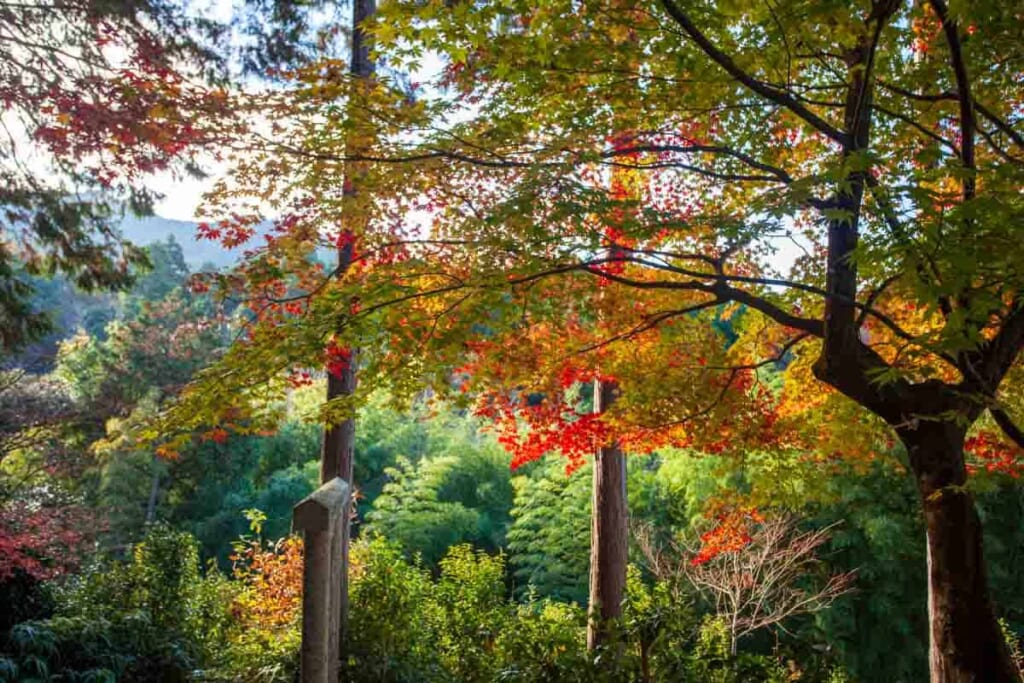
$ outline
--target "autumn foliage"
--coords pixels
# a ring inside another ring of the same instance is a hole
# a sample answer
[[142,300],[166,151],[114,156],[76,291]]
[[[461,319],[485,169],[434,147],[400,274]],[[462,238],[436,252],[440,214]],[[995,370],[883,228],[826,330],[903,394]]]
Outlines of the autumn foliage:
[[89,544],[102,529],[93,511],[77,505],[39,506],[10,502],[0,507],[0,582],[9,579],[17,572],[22,572],[38,580],[46,580],[77,569],[90,550]]
[[299,617],[301,609],[303,557],[301,539],[289,535],[271,544],[255,539],[237,543],[231,559],[233,566],[233,577],[243,585],[232,606],[232,613],[235,618],[253,628],[271,632],[292,628]]

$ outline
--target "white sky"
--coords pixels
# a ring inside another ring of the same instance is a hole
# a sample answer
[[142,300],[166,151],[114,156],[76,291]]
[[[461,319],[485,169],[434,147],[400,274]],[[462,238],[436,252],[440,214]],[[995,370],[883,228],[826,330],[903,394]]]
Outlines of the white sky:
[[[166,218],[189,221],[196,221],[196,211],[201,201],[203,193],[209,190],[218,176],[223,174],[227,169],[222,165],[217,165],[210,159],[200,165],[211,175],[203,180],[176,177],[170,172],[156,174],[146,185],[166,197],[155,205],[156,215]],[[189,12],[218,22],[227,23],[231,21],[234,15],[233,0],[184,0]]]
[[147,184],[150,188],[166,196],[155,205],[155,214],[161,217],[178,220],[189,221],[197,221],[196,213],[202,197],[203,193],[209,190],[218,175],[223,173],[223,168],[214,168],[212,164],[204,164],[206,170],[212,172],[209,178],[198,180],[191,178],[175,178],[169,173],[163,173],[156,176]]

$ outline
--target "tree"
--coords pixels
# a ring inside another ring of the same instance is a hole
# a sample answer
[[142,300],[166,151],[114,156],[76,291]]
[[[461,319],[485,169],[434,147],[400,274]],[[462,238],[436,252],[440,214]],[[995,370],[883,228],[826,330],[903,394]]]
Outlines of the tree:
[[373,510],[368,514],[369,530],[398,543],[406,552],[420,556],[427,565],[434,567],[451,547],[461,543],[470,543],[487,552],[496,552],[503,548],[512,504],[512,486],[503,454],[495,449],[469,449],[459,453],[438,453],[422,460],[414,466],[402,457],[396,467],[388,469],[389,481],[374,502]]
[[146,175],[169,168],[197,172],[195,154],[225,117],[223,92],[196,84],[221,69],[217,57],[201,42],[217,29],[212,23],[189,18],[176,3],[160,0],[117,3],[75,0],[54,5],[30,2],[7,6],[0,18],[0,80],[6,111],[0,154],[4,222],[0,252],[0,347],[7,353],[44,334],[48,327],[47,313],[31,307],[32,283],[25,275],[66,274],[80,289],[126,289],[133,279],[133,267],[146,263],[145,253],[121,238],[115,223],[124,212],[151,213],[154,196],[142,183]]
[[436,489],[441,485],[436,480],[443,476],[443,470],[454,466],[457,461],[453,458],[424,460],[415,471],[407,461],[400,460],[397,467],[389,470],[391,481],[387,484],[368,518],[370,522],[369,530],[393,541],[405,551],[419,557],[429,566],[435,567],[451,546],[476,540],[481,521],[479,512],[458,501],[439,499]]
[[[340,421],[330,421],[325,425],[321,455],[321,483],[325,484],[339,476],[350,486],[354,486],[355,422],[353,416],[348,415]],[[341,216],[342,222],[337,245],[337,261],[336,272],[343,276],[352,266],[355,255],[356,235],[360,233],[361,212],[355,209],[365,200],[356,195],[365,189],[359,188],[360,172],[350,164],[346,164],[342,187]],[[355,79],[352,84],[353,88],[367,87],[364,83],[372,78],[375,68],[370,56],[369,40],[364,30],[364,23],[371,19],[376,9],[376,0],[353,0],[352,10],[350,72]],[[344,400],[356,392],[356,347],[341,345],[331,338],[327,346],[327,384],[325,404]],[[335,582],[341,581],[339,594],[339,652],[347,653],[349,598],[348,594],[349,552],[351,533],[350,518],[346,516],[340,543],[342,559],[338,576],[332,578]],[[365,132],[354,128],[345,139],[345,148],[355,156],[364,145]]]
[[[863,9],[826,10],[830,28],[808,32],[817,8],[792,5],[773,11],[739,6],[732,17],[709,6],[688,10],[668,1],[656,9],[632,7],[606,17],[605,31],[592,37],[625,54],[633,41],[616,41],[615,31],[650,31],[653,57],[637,58],[646,71],[630,68],[628,53],[618,62],[618,76],[650,80],[641,107],[650,107],[650,131],[634,137],[635,150],[651,156],[634,164],[652,171],[674,165],[695,183],[702,206],[675,235],[675,249],[649,241],[617,259],[636,268],[625,275],[602,272],[600,259],[558,256],[547,265],[547,272],[570,268],[587,271],[626,287],[699,293],[704,304],[742,303],[788,332],[772,342],[791,346],[820,339],[813,375],[882,419],[905,444],[919,488],[928,529],[934,680],[962,680],[971,676],[1004,680],[1012,676],[988,598],[978,518],[965,485],[964,441],[967,431],[987,409],[1010,438],[1020,435],[998,403],[998,391],[1024,343],[1024,318],[1015,271],[989,255],[1012,238],[998,227],[1020,219],[1013,187],[1019,180],[1019,134],[1013,114],[1001,104],[1015,99],[1020,90],[1001,78],[985,78],[987,63],[1016,56],[1007,32],[1009,15],[995,10],[952,15],[942,2],[908,7],[877,2]],[[570,132],[569,116],[587,116],[588,133],[600,131],[601,110],[545,97],[545,113],[525,101],[543,75],[550,94],[552,71],[569,89],[587,89],[614,102],[613,67],[588,80],[577,68],[583,46],[564,58],[513,51],[564,37],[571,29],[548,17],[537,27],[529,16],[512,29],[495,28],[489,38],[503,43],[499,52],[479,48],[462,63],[453,56],[470,41],[445,32],[464,22],[441,15],[434,47],[447,51],[461,67],[454,80],[466,90],[500,98],[501,117],[541,113],[533,124],[543,151],[518,155],[496,143],[494,118],[474,129],[489,132],[487,150],[507,168],[529,163],[524,195],[538,196],[542,163],[571,165],[564,150],[624,164],[622,150],[604,150]],[[782,218],[807,226],[809,243],[821,248],[787,279],[752,273],[745,261],[771,230],[793,233]],[[519,79],[515,91],[476,85],[513,68]],[[665,212],[635,237],[647,237],[653,228],[669,229],[678,212]],[[442,152],[485,158],[467,145],[447,143]],[[738,58],[754,47],[769,46],[755,62]],[[691,83],[682,93],[669,89],[681,76]],[[740,17],[750,23],[750,31],[732,32]],[[667,110],[708,113],[679,117],[662,114]],[[789,288],[790,295],[775,296],[767,286]],[[896,310],[908,300],[918,317]],[[670,35],[682,39],[679,47],[664,46]],[[710,240],[699,234],[700,223],[710,226]],[[940,82],[939,92],[924,88]]]
[[[143,302],[155,302],[166,298],[173,290],[185,286],[191,272],[186,262],[182,247],[171,235],[165,241],[153,243],[146,248],[150,268],[140,274],[129,295],[134,309]],[[129,310],[128,315],[138,314],[138,310]]]
[[[161,405],[190,380],[196,371],[209,361],[225,341],[221,321],[205,316],[202,304],[178,288],[159,301],[141,303],[137,317],[108,324],[107,339],[100,341],[80,334],[62,343],[55,375],[67,385],[76,413],[75,429],[89,444],[90,460],[100,465],[101,490],[114,513],[114,531],[120,533],[141,531],[143,524],[155,521],[162,490],[166,487],[168,471],[174,454],[157,445],[152,448],[140,447],[129,434],[132,429],[145,428],[159,410]],[[227,431],[207,430],[200,437],[206,441],[221,442],[227,438]]]
[[513,480],[515,495],[511,512],[512,522],[508,532],[508,551],[518,594],[523,595],[534,593],[541,597],[584,604],[588,596],[587,576],[590,543],[588,505],[592,493],[588,465],[568,475],[557,462],[542,462],[533,466],[528,473],[517,473]]
[[[665,0],[658,5],[549,2],[541,5],[389,4],[374,27],[378,52],[400,67],[416,64],[425,50],[440,54],[445,67],[435,84],[440,95],[410,102],[385,80],[365,100],[378,125],[371,149],[354,153],[317,124],[339,94],[324,70],[300,73],[277,151],[297,161],[288,181],[272,157],[242,163],[247,195],[307,196],[301,227],[330,223],[340,164],[361,161],[378,196],[359,238],[368,267],[355,277],[313,271],[278,248],[275,263],[285,263],[303,305],[254,324],[253,343],[228,355],[227,368],[252,367],[245,381],[267,374],[272,347],[297,365],[315,366],[311,331],[344,314],[337,341],[380,350],[364,357],[364,378],[411,390],[423,384],[480,398],[483,412],[503,420],[518,463],[557,448],[576,461],[613,436],[630,451],[679,442],[714,452],[755,444],[801,447],[828,435],[848,457],[867,458],[894,437],[904,446],[927,527],[933,681],[1010,680],[1014,676],[989,597],[979,520],[967,482],[967,438],[985,434],[1012,463],[1024,441],[1011,416],[1019,407],[1024,318],[1015,227],[1021,216],[1020,84],[1000,66],[1021,60],[1014,10],[992,3],[951,9],[941,2],[687,4]],[[620,385],[621,399],[598,420],[584,415],[570,389],[596,368]],[[641,200],[617,198],[607,188],[607,174],[621,165],[638,172]],[[412,204],[429,216],[427,229],[410,235],[387,230]],[[763,369],[786,361],[782,400],[763,384]],[[206,416],[231,399],[228,387],[191,405]],[[772,257],[785,239],[797,245],[792,268]],[[739,315],[735,340],[715,328],[714,321]],[[271,279],[250,267],[250,293]],[[629,140],[620,139],[622,110],[632,113]],[[281,295],[253,299],[284,307]],[[283,245],[300,242],[295,228]]]
[[[65,388],[55,381],[26,375],[17,371],[10,371],[0,375],[0,466],[8,456],[18,451],[35,448],[44,444],[60,431],[61,425],[76,417],[76,412]],[[0,486],[0,498],[5,498],[9,493],[6,486]],[[41,469],[54,463],[41,464]]]
[[683,576],[714,605],[715,614],[728,626],[731,653],[735,657],[739,639],[760,629],[777,625],[791,616],[816,612],[829,606],[836,598],[852,589],[854,572],[835,574],[819,581],[820,560],[816,556],[819,548],[826,544],[835,525],[807,531],[800,530],[795,516],[784,514],[765,518],[755,511],[735,510],[721,516],[716,525],[701,535],[701,547],[697,551],[670,542],[668,549],[661,547],[649,526],[639,525],[634,528],[634,534],[652,572],[661,580],[676,581]]

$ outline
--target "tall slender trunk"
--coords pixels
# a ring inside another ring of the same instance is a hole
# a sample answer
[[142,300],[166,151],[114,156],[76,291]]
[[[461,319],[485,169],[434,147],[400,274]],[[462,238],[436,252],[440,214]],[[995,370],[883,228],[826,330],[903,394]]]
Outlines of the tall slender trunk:
[[932,683],[1008,683],[1019,680],[995,616],[988,590],[987,574],[983,555],[982,526],[972,495],[965,487],[966,477],[963,449],[965,427],[948,422],[921,422],[916,429],[906,428],[900,430],[900,436],[907,449],[922,501],[927,537],[928,602],[930,633],[929,663]]
[[[339,476],[352,486],[354,477],[355,422],[353,418],[348,418],[338,424],[329,426],[324,430],[321,458],[320,481],[325,483]],[[363,23],[375,13],[376,0],[354,0],[353,4],[350,73],[360,79],[368,79],[374,74],[374,65],[369,56],[368,38],[362,28]],[[345,657],[348,632],[347,621],[349,601],[348,584],[349,551],[351,531],[350,521],[346,517],[338,548],[331,550],[341,555],[342,567],[340,579],[338,614],[332,615],[332,632],[336,629],[343,659]],[[328,373],[326,396],[327,401],[353,395],[357,387],[356,365],[356,349],[351,349],[349,363],[337,373]],[[354,236],[359,234],[352,215],[358,175],[347,168],[344,180],[343,228]],[[354,238],[340,246],[337,254],[339,275],[343,277],[354,257]]]
[[[351,484],[353,474],[355,426],[355,419],[349,418],[336,425],[332,425],[324,430],[321,454],[320,483],[326,483],[336,477],[340,477]],[[330,400],[352,395],[356,387],[356,375],[353,363],[337,374],[328,374],[326,397]]]
[[[322,484],[330,481],[336,477],[340,477],[351,485],[353,480],[354,447],[355,439],[355,421],[350,417],[339,424],[326,427],[323,437],[320,477]],[[337,588],[338,604],[336,612],[330,615],[331,622],[329,632],[337,635],[340,651],[343,659],[346,651],[348,604],[348,580],[350,528],[349,511],[345,509],[340,538],[335,539],[331,552],[334,556],[341,555],[341,568],[338,579],[341,585]],[[356,378],[353,359],[349,366],[340,372],[338,376],[328,374],[326,395],[328,400],[350,395],[355,392]]]
[[[626,466],[624,453],[615,442],[599,449],[596,455],[593,470],[591,543],[587,643],[589,650],[606,643],[614,621],[621,616],[626,582],[628,554],[628,509],[626,495]],[[595,412],[603,412],[613,401],[617,390],[614,383],[595,381]]]
[[152,524],[155,520],[156,507],[158,501],[161,476],[159,458],[155,453],[151,460],[151,486],[146,508],[144,521],[146,525]]

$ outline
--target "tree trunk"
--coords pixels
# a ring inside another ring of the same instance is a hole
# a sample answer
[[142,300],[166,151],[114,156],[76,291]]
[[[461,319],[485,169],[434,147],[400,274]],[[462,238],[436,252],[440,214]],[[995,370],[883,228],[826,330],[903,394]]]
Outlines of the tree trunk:
[[151,487],[147,502],[144,521],[147,526],[155,522],[156,516],[156,509],[158,501],[161,475],[159,457],[154,454],[151,460],[151,467],[152,471],[151,478]]
[[[329,427],[324,431],[320,475],[321,485],[336,477],[340,477],[354,490],[354,474],[355,421],[352,417]],[[368,38],[361,25],[376,12],[376,0],[353,0],[350,73],[361,79],[369,79],[374,74],[374,65],[369,56]],[[332,551],[341,555],[341,563],[338,614],[332,615],[339,637],[339,649],[343,662],[347,652],[349,595],[348,590],[349,549],[351,532],[350,511],[345,509],[341,537],[336,542],[338,547]],[[328,401],[353,394],[356,388],[356,349],[350,349],[349,363],[337,375],[328,373],[326,397]],[[343,228],[354,236],[359,234],[358,226],[352,225],[351,210],[357,191],[356,182],[358,174],[346,168],[343,191],[344,206],[350,210],[344,211]],[[354,239],[338,247],[338,272],[343,276],[354,258]]]
[[[621,616],[626,582],[628,553],[628,509],[626,497],[626,466],[624,454],[617,444],[613,443],[597,450],[593,469],[592,518],[587,645],[591,650],[606,643],[615,619]],[[595,383],[595,412],[602,412],[614,399],[616,388],[612,383],[599,382]]]
[[[353,473],[355,425],[354,420],[350,418],[325,429],[321,454],[320,480],[322,485],[339,476],[351,485]],[[326,398],[330,400],[354,394],[356,386],[354,360],[336,376],[328,373]]]
[[[349,418],[338,424],[327,427],[324,432],[321,459],[320,480],[322,485],[339,476],[352,487],[353,477],[355,434],[355,422],[353,418]],[[340,537],[335,538],[331,552],[341,556],[341,569],[337,579],[340,583],[337,589],[338,601],[337,613],[331,615],[330,632],[338,634],[339,650],[344,658],[346,652],[348,604],[348,579],[350,528],[350,510],[346,509],[343,513]],[[329,373],[327,379],[327,400],[352,395],[356,388],[355,360],[354,353],[350,363],[337,377]]]
[[983,556],[982,526],[972,496],[966,488],[966,472],[963,453],[964,427],[947,422],[923,422],[915,428],[900,429],[900,436],[907,448],[922,500],[927,536],[928,601],[930,641],[929,662],[932,683],[1009,683],[1019,680],[995,616],[988,590],[986,569]]

